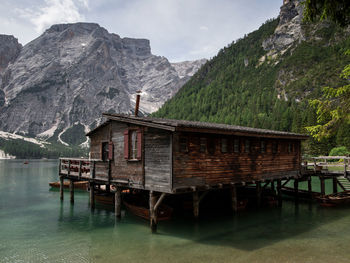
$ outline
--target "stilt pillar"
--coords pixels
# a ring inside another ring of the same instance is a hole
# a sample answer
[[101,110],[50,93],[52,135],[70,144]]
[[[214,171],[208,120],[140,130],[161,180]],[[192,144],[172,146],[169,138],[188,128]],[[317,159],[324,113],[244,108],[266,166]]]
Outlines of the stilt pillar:
[[237,195],[237,189],[236,185],[233,184],[231,187],[231,200],[232,210],[235,212],[237,212],[238,209],[237,204],[238,206]]
[[325,194],[325,180],[323,176],[320,176],[320,182],[321,186],[320,184],[321,191],[321,195],[324,196]]
[[90,183],[90,208],[93,209],[95,208],[95,185],[94,183]]
[[150,218],[150,225],[152,233],[155,233],[157,230],[157,215],[155,207],[157,200],[157,198],[154,192],[152,191],[150,191],[149,200]]
[[193,214],[196,220],[197,218],[198,220],[199,214],[199,195],[198,191],[194,191],[196,192],[193,192]]
[[64,199],[64,190],[63,192],[64,184],[64,180],[63,176],[60,176],[60,200],[63,201]]
[[106,192],[109,193],[110,191],[110,185],[108,184],[106,184],[105,187]]
[[262,203],[262,195],[261,182],[256,182],[256,188],[257,202],[257,206],[260,207],[261,207]]
[[294,187],[295,201],[298,201],[299,195],[298,189],[299,183],[299,181],[296,177],[294,180]]
[[271,188],[272,194],[276,195],[275,194],[275,184],[273,179],[271,182]]
[[70,203],[72,203],[73,205],[74,201],[74,182],[71,178],[70,180],[70,186],[69,184],[70,193]]
[[312,193],[312,178],[313,177],[309,176],[308,181],[308,191],[311,197]]
[[116,187],[115,198],[115,216],[118,218],[122,217],[121,216],[121,189],[120,187]]
[[281,179],[278,179],[277,182],[277,189],[278,205],[280,207],[282,207],[282,192],[281,190],[282,186]]
[[338,193],[338,186],[337,183],[338,185],[337,178],[335,176],[332,178],[333,186],[333,193]]

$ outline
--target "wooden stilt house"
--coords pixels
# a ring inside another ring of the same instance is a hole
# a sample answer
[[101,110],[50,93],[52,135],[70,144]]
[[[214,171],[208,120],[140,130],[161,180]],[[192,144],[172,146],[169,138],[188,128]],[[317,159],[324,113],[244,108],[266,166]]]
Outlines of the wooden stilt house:
[[68,159],[61,160],[60,174],[63,178],[80,179],[89,179],[91,183],[99,184],[114,185],[118,188],[132,188],[150,191],[150,209],[156,210],[157,198],[153,196],[157,193],[162,194],[158,204],[165,195],[188,192],[195,192],[194,201],[198,199],[198,192],[207,190],[211,188],[220,188],[229,187],[233,188],[233,202],[237,201],[235,186],[253,183],[258,185],[265,181],[276,181],[280,187],[281,179],[298,177],[301,167],[301,143],[307,136],[293,133],[212,123],[130,116],[118,114],[102,114],[108,120],[87,134],[91,139],[90,161],[86,162],[91,168],[89,172],[85,174],[83,170],[84,164],[79,160],[79,169],[74,170],[69,166],[75,161],[71,160],[67,168]]

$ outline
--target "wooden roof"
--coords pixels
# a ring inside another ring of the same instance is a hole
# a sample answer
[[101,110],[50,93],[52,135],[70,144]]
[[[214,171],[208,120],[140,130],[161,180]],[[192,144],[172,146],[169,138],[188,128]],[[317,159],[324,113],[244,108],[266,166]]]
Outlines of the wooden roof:
[[307,139],[308,136],[302,134],[287,132],[247,127],[232,125],[204,122],[193,121],[179,120],[168,119],[147,117],[137,117],[128,115],[120,114],[116,114],[104,113],[103,116],[107,118],[108,121],[95,128],[95,129],[85,135],[89,136],[97,130],[104,126],[111,120],[138,125],[166,130],[174,132],[177,131],[183,131],[203,133],[226,134],[245,136],[270,137],[283,138],[303,139]]

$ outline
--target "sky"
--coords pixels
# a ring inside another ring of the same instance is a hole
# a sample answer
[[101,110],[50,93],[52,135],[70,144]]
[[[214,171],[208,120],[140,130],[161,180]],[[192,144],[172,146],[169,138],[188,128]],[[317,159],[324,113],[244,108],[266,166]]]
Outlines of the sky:
[[111,33],[116,33],[122,37],[145,38],[150,40],[152,53],[161,56],[168,58],[171,62],[175,62],[205,58],[209,59],[216,55],[219,50],[246,34],[255,30],[268,19],[278,16],[283,0],[0,0],[0,34],[14,35],[23,46],[37,37],[53,24],[81,22],[94,22],[105,28]]

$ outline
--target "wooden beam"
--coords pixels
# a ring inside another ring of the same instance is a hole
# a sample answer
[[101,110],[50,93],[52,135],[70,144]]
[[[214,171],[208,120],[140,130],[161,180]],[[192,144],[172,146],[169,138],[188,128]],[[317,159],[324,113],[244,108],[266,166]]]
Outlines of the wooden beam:
[[95,192],[94,194],[95,191],[94,190],[95,186],[93,182],[90,182],[90,208],[93,209],[95,208],[95,194],[94,196]]
[[262,203],[262,193],[261,182],[256,182],[256,189],[257,205],[259,207],[261,207]]
[[70,192],[70,203],[73,204],[74,202],[74,182],[71,178],[70,181],[70,186],[69,184]]
[[198,191],[194,191],[196,192],[193,192],[193,213],[195,218],[198,219],[199,215],[199,195]]
[[152,191],[150,191],[149,194],[149,198],[150,220],[150,225],[152,233],[155,233],[157,230],[157,214],[155,209],[154,209],[156,204],[157,198],[154,192]]
[[297,178],[295,178],[294,181],[294,187],[295,201],[298,201],[299,195],[298,189],[299,183],[299,182]]
[[121,216],[121,189],[120,187],[116,187],[115,198],[115,216],[118,218],[122,217]]
[[64,189],[63,191],[64,185],[64,177],[62,176],[60,176],[60,200],[63,201],[64,199]]
[[325,180],[323,176],[320,176],[320,181],[321,187],[320,185],[321,191],[321,195],[324,196],[325,194]]
[[332,178],[333,188],[333,193],[338,193],[337,180],[337,178],[335,177]]
[[238,208],[237,193],[237,189],[236,185],[232,185],[231,188],[231,202],[232,210],[235,212],[237,212]]
[[166,193],[162,193],[160,197],[157,201],[154,207],[154,209],[156,212],[158,208],[162,201],[166,195]]
[[308,183],[308,191],[311,196],[312,194],[312,178],[313,177],[309,176],[307,181]]
[[274,180],[271,180],[271,190],[274,195],[275,195],[275,185]]
[[281,207],[282,207],[282,194],[281,187],[282,189],[281,179],[277,179],[277,190],[278,202],[278,206]]

